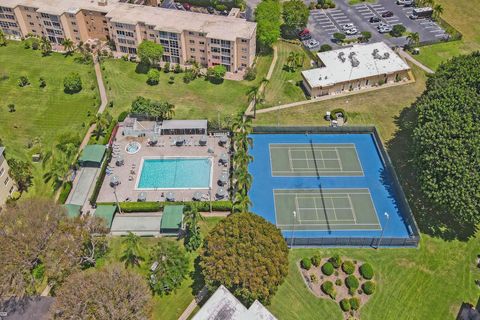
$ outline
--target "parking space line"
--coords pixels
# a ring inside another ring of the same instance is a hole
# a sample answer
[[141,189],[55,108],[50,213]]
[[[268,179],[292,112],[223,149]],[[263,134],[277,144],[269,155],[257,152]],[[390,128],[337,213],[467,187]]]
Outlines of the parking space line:
[[432,33],[445,32],[442,30],[437,30],[439,29],[435,30],[429,30],[430,33]]

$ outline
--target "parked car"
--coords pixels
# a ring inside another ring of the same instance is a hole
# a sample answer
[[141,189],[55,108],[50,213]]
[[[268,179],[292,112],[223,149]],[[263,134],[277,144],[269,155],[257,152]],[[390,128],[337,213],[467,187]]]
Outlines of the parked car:
[[310,33],[305,33],[307,34],[300,35],[299,37],[301,41],[310,40],[312,37]]
[[184,8],[182,4],[178,2],[175,2],[175,7],[179,10],[183,10]]
[[425,7],[421,8],[414,8],[412,14],[408,17],[413,20],[414,20],[422,18],[429,18],[431,17],[433,13],[433,9],[430,7]]
[[342,26],[342,29],[345,31],[350,29],[355,28],[355,25],[351,23],[347,24],[346,24]]
[[408,7],[413,5],[414,3],[414,1],[412,0],[397,0],[396,3],[398,5],[402,5]]
[[216,10],[212,7],[211,6],[207,7],[207,9],[208,13],[213,14],[215,11]]
[[354,35],[358,33],[358,30],[356,28],[353,28],[345,30],[345,34],[348,35]]
[[381,21],[380,17],[376,16],[372,16],[374,17],[371,17],[369,21],[371,22],[369,23],[376,23]]
[[392,17],[394,15],[392,11],[385,11],[387,12],[383,12],[381,16],[385,18],[388,17]]
[[305,28],[306,29],[304,29],[298,33],[299,37],[304,36],[302,35],[310,34],[310,31],[309,30]]
[[191,9],[191,5],[188,3],[183,3],[183,8],[188,11]]
[[303,41],[303,44],[309,49],[313,49],[319,46],[320,44],[317,40],[313,39],[311,39],[309,40]]
[[380,33],[388,33],[392,31],[394,29],[389,25],[386,25],[379,27],[378,30]]

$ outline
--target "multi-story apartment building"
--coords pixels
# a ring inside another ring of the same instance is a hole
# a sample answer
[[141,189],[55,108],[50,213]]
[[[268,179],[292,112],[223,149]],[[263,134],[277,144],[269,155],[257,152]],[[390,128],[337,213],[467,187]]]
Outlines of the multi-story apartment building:
[[60,44],[65,39],[70,39],[77,43],[90,39],[111,40],[115,45],[116,51],[120,54],[136,55],[138,45],[146,39],[164,45],[163,61],[183,65],[195,61],[204,66],[223,65],[231,72],[236,72],[252,65],[254,61],[256,46],[256,24],[233,16],[220,16],[123,3],[118,0],[100,0],[96,1],[84,0],[0,0],[0,27],[9,35],[16,37],[24,37],[30,34],[47,37],[54,43]]
[[7,199],[15,190],[15,182],[10,178],[9,173],[9,167],[6,160],[4,156],[4,148],[0,146],[0,207],[4,204]]

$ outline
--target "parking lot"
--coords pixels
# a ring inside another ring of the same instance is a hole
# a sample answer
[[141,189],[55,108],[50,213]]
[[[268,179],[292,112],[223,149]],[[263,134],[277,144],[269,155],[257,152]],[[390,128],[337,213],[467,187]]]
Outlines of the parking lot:
[[[378,32],[377,27],[380,23],[388,24],[393,27],[394,25],[401,24],[405,26],[408,32],[417,32],[420,37],[420,41],[441,41],[448,36],[438,24],[428,19],[423,19],[413,20],[408,17],[413,12],[413,7],[406,7],[396,4],[395,0],[379,0],[377,4],[372,4],[364,3],[353,6],[348,5],[347,0],[336,0],[337,7],[333,9],[320,9],[311,11],[307,28],[309,29],[314,39],[318,40],[320,44],[328,44],[334,47],[337,45],[332,41],[333,34],[337,32],[344,33],[342,26],[346,24],[353,24],[358,31],[358,34],[347,36],[347,38],[358,37],[362,31],[369,31],[372,35],[371,42],[384,41],[391,46],[403,46],[408,42],[405,36],[397,38],[393,37],[388,34],[382,34]],[[382,13],[388,11],[394,12],[392,17],[382,17]],[[379,17],[381,21],[374,23],[370,23],[370,17]]]

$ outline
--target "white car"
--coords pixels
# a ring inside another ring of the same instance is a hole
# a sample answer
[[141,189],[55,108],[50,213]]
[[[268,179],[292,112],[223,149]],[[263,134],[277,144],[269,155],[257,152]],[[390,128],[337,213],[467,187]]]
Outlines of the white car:
[[381,33],[388,33],[392,31],[393,30],[391,26],[383,26],[385,27],[378,28],[378,31]]
[[313,39],[311,39],[309,40],[303,41],[303,43],[308,49],[312,49],[319,46],[320,44],[317,40]]
[[345,34],[348,35],[354,35],[358,33],[358,30],[356,28],[353,28],[345,30]]
[[345,31],[350,29],[354,29],[355,27],[355,25],[351,23],[347,24],[346,24],[342,26],[342,29]]

